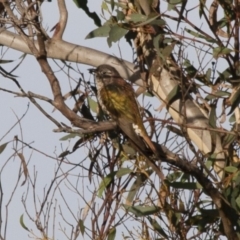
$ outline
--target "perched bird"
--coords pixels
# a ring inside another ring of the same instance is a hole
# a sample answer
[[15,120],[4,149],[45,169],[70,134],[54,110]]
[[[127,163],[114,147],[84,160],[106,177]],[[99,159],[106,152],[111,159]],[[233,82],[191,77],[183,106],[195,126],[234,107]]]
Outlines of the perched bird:
[[136,147],[138,151],[144,155],[151,162],[150,164],[159,175],[161,173],[161,178],[163,177],[162,173],[157,166],[154,161],[150,159],[151,154],[155,154],[157,152],[155,147],[148,135],[143,123],[134,91],[131,85],[123,79],[115,68],[109,65],[104,64],[99,66],[95,69],[89,69],[90,73],[95,73],[95,80],[97,91],[97,95],[98,101],[103,111],[107,113],[112,119],[116,121],[119,127],[126,136],[130,139],[132,144]]

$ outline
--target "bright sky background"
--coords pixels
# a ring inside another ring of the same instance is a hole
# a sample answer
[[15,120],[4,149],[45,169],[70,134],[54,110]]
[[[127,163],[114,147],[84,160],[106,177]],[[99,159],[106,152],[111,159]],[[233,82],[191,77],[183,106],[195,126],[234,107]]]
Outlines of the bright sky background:
[[[72,1],[66,1],[69,14],[68,24],[63,39],[72,43],[89,47],[120,57],[122,54],[124,60],[132,61],[132,50],[125,40],[121,40],[121,55],[117,44],[113,44],[112,48],[109,49],[105,38],[101,38],[85,40],[85,36],[92,30],[96,28],[92,20],[89,19],[82,10],[78,9]],[[28,143],[34,142],[32,146],[43,152],[47,153],[53,157],[60,154],[69,144],[66,142],[61,143],[58,139],[67,134],[55,133],[51,131],[56,128],[32,103],[29,110],[21,123],[24,141]],[[18,69],[13,74],[20,76],[17,78],[24,90],[52,97],[47,79],[41,72],[40,68],[35,58],[31,56],[27,57]],[[10,94],[0,91],[0,110],[1,114],[0,139],[17,121],[15,114],[20,118],[25,112],[30,101],[27,99],[15,98]],[[56,160],[48,158],[34,152],[32,157],[30,149],[24,149],[24,154],[27,161],[31,157],[30,163],[28,167],[32,176],[34,166],[37,171],[39,180],[37,184],[38,195],[41,200],[43,193],[43,188],[47,186],[53,178],[56,165]],[[23,193],[26,192],[26,185],[20,187],[19,185],[9,208],[8,232],[7,239],[27,239],[28,232],[21,227],[19,221],[20,216],[25,212],[21,200]],[[4,194],[3,209],[5,209],[6,202],[9,198],[17,179],[20,164],[20,160],[17,156],[15,159],[11,159],[4,170],[0,175]],[[43,26],[47,29],[50,36],[53,34],[48,31],[58,22],[59,15],[56,0],[51,3],[43,3],[43,17],[44,21]],[[63,93],[67,92],[69,88],[68,77],[61,72],[57,72],[57,76],[61,83]],[[21,136],[21,131],[18,124],[0,143],[0,145],[13,139],[15,135]],[[12,152],[12,144],[9,144],[5,150],[0,156],[0,166],[6,163]],[[4,60],[17,60],[23,54],[16,51],[8,50],[3,57]],[[0,87],[18,91],[13,82],[8,79],[0,78]],[[91,0],[89,3],[90,11],[100,12],[101,1]],[[79,203],[77,199],[69,197],[72,206],[76,205],[76,208],[84,208],[83,203]],[[24,222],[29,229],[36,228],[24,213]],[[68,121],[55,111],[52,115],[59,120],[69,125]],[[89,66],[79,65],[79,69],[85,74],[86,79],[89,78],[87,70]],[[7,70],[11,70],[17,63],[7,64],[2,66]],[[50,114],[53,110],[51,106],[43,103]],[[60,71],[55,64],[52,64],[54,70]],[[84,154],[83,150],[78,151],[79,157]],[[24,179],[23,176],[20,181],[20,186]],[[76,79],[80,76],[75,75]],[[75,152],[74,157],[78,155]],[[75,67],[75,63],[71,64]],[[62,143],[63,150],[61,148]]]

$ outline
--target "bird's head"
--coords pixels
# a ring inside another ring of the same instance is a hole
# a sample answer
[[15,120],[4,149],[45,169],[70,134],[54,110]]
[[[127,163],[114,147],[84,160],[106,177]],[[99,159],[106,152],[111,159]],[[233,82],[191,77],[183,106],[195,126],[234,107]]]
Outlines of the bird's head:
[[95,69],[89,69],[89,72],[96,75],[96,77],[98,77],[102,79],[112,77],[110,78],[115,77],[120,77],[120,75],[117,70],[113,67],[109,65],[105,64],[99,66]]

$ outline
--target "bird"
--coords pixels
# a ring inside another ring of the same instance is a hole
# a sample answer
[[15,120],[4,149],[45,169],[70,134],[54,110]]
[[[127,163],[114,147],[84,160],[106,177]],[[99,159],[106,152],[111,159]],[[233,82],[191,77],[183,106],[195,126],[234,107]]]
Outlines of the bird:
[[131,85],[122,78],[117,70],[113,67],[107,64],[103,64],[94,69],[89,69],[89,72],[95,74],[95,81],[97,92],[97,99],[103,111],[109,115],[117,124],[124,134],[130,139],[132,144],[136,147],[138,151],[144,155],[150,162],[149,163],[154,170],[157,171],[159,176],[161,173],[161,178],[163,177],[162,173],[156,163],[151,159],[150,155],[158,152],[157,151],[155,146],[149,137],[145,128],[143,122],[140,112],[138,103],[133,89]]

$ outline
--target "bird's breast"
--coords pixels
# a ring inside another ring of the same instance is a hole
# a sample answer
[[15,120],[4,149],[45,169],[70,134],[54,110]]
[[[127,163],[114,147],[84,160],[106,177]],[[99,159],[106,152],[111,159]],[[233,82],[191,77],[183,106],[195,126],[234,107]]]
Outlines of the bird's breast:
[[96,86],[98,93],[97,98],[100,105],[102,109],[106,114],[110,115],[110,111],[109,113],[107,106],[103,103],[105,102],[104,99],[105,90],[104,89],[104,83],[102,81],[96,80]]

